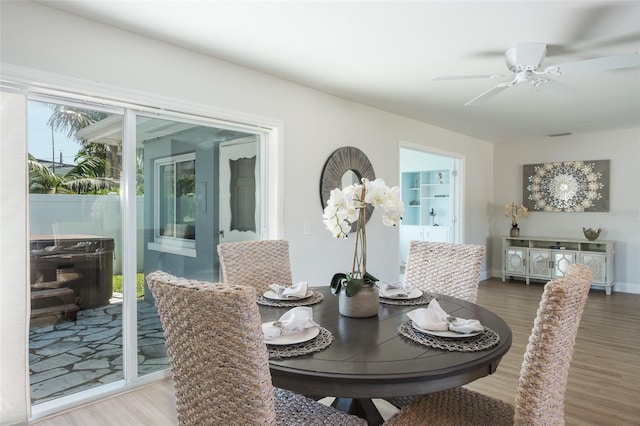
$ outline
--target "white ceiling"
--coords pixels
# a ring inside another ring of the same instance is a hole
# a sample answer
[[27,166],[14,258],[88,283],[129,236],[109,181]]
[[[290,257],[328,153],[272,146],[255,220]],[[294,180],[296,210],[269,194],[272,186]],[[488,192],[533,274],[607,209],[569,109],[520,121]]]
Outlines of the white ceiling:
[[[511,80],[513,75],[506,67],[502,52],[520,42],[541,42],[550,45],[543,66],[607,56],[640,52],[640,2],[596,1],[284,1],[50,1],[40,0],[42,4],[251,68],[338,96],[489,141],[505,142],[562,133],[580,133],[636,127],[640,127],[640,68],[559,76],[553,79],[577,90],[573,99],[556,99],[552,89],[537,91],[525,85],[517,85],[480,104],[464,106],[466,102],[499,83]],[[448,81],[430,81],[435,75],[504,74],[504,78]]]

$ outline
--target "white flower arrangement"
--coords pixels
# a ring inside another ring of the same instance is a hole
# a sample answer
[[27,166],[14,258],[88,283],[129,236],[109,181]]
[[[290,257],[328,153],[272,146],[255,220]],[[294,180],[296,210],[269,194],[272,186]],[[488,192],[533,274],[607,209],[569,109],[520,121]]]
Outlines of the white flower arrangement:
[[334,238],[345,239],[351,230],[352,224],[356,222],[356,241],[351,274],[336,274],[332,280],[332,289],[335,294],[339,293],[344,281],[347,297],[356,294],[364,284],[374,284],[377,279],[366,272],[366,234],[365,230],[367,203],[375,208],[382,207],[384,211],[382,221],[385,226],[394,226],[398,225],[404,213],[404,205],[400,198],[400,191],[398,187],[388,187],[382,179],[376,179],[372,181],[362,177],[362,183],[350,185],[342,189],[338,188],[332,190],[323,214],[323,222]]
[[404,212],[404,206],[400,198],[400,191],[398,187],[388,187],[383,180],[379,178],[372,181],[362,177],[362,184],[352,184],[342,189],[338,188],[332,190],[323,215],[323,223],[335,238],[346,238],[351,229],[351,224],[355,223],[365,211],[366,204],[371,204],[374,208],[383,207],[384,212],[382,220],[385,226],[398,226]]
[[519,205],[514,202],[505,204],[503,211],[506,217],[511,217],[512,227],[517,227],[518,223],[518,217],[527,218],[528,216],[528,209],[523,205]]

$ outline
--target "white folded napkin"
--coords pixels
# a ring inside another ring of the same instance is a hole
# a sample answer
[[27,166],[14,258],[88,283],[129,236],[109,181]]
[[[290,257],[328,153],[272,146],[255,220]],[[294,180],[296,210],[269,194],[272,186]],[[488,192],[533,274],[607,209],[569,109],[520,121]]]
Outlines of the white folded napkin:
[[395,282],[391,283],[385,282],[380,282],[379,287],[379,296],[384,297],[390,298],[399,297],[407,297],[413,288],[411,285],[403,282]]
[[277,297],[282,298],[301,298],[306,296],[308,288],[308,282],[300,282],[290,286],[284,286],[277,284],[273,284],[269,285],[269,288],[274,291]]
[[435,298],[429,304],[427,308],[422,308],[411,311],[407,314],[412,321],[421,329],[435,331],[452,331],[465,334],[474,332],[483,331],[483,326],[477,319],[467,319],[451,317],[442,309]]
[[265,340],[271,340],[281,336],[289,335],[299,333],[305,330],[305,329],[318,326],[318,324],[313,321],[313,311],[311,307],[296,307],[289,310],[276,321],[268,326],[262,328],[265,336]]

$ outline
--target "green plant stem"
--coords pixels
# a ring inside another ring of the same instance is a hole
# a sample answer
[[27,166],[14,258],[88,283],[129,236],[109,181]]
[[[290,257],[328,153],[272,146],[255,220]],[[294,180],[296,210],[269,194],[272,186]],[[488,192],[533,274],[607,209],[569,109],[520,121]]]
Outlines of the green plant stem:
[[366,231],[365,227],[366,221],[366,210],[364,200],[366,192],[365,186],[363,185],[361,194],[360,205],[360,209],[356,229],[356,238],[351,278],[356,278],[356,272],[360,273],[358,277],[364,279],[366,272]]

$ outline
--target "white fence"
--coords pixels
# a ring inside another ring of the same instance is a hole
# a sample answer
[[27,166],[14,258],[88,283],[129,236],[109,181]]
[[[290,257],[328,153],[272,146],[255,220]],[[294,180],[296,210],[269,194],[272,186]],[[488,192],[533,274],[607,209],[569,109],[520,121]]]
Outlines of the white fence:
[[[71,195],[29,194],[29,223],[31,236],[54,234],[54,225],[59,232],[97,235],[114,239],[114,274],[120,274],[122,270],[123,247],[122,220],[119,195],[115,194],[105,195]],[[144,227],[140,225],[137,229],[137,270],[142,272],[144,263],[143,237]],[[143,224],[143,197],[139,196],[136,200],[137,224]]]

